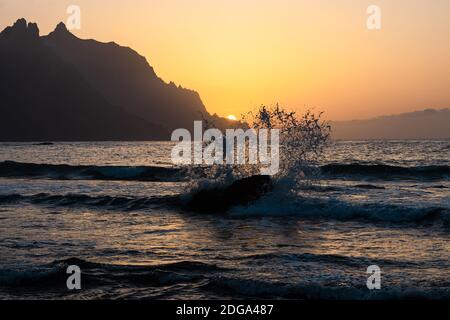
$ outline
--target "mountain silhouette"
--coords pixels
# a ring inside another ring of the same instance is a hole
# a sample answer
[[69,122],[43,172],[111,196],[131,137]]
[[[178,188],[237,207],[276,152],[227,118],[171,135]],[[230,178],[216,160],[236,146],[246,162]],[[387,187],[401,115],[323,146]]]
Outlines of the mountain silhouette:
[[208,114],[197,92],[178,87],[171,83],[167,84],[157,76],[154,70],[149,64],[145,58],[129,48],[120,46],[113,42],[103,43],[92,40],[83,40],[76,37],[67,30],[64,24],[60,23],[55,30],[42,40],[57,53],[61,59],[75,66],[92,87],[99,91],[108,101],[126,107],[126,110],[150,122],[163,123],[171,130],[178,128],[189,128],[193,126],[193,121],[199,119],[200,114]]
[[169,140],[172,129],[179,128],[192,128],[194,120],[213,119],[223,124],[223,119],[209,115],[197,92],[175,86],[172,82],[167,84],[156,75],[153,69],[144,58],[131,49],[112,43],[103,43],[93,40],[82,40],[70,33],[62,22],[47,36],[40,36],[38,26],[20,18],[14,25],[3,30],[0,34],[0,91],[2,99],[0,105],[0,141],[80,140],[84,141],[103,140]]
[[333,137],[336,139],[348,140],[353,139],[450,139],[450,108],[438,110],[434,109],[428,109],[420,111],[404,113],[398,115],[384,116],[371,119],[334,122],[332,123],[333,133]]

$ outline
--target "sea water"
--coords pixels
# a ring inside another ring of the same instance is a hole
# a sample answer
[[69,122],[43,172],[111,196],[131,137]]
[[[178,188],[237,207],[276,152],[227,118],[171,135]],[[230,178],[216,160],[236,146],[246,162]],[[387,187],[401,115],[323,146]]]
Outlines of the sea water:
[[[190,177],[172,165],[170,158],[173,142],[89,142],[44,144],[34,143],[0,143],[0,298],[68,298],[191,299],[263,298],[316,299],[444,298],[450,298],[450,141],[339,141],[332,144],[316,165],[320,173],[304,187],[289,193],[280,185],[250,206],[232,208],[227,214],[198,214],[186,211],[179,200],[186,192]],[[78,265],[82,272],[82,290],[68,290],[66,286],[68,265]],[[367,289],[367,267],[377,264],[381,271],[381,290]]]

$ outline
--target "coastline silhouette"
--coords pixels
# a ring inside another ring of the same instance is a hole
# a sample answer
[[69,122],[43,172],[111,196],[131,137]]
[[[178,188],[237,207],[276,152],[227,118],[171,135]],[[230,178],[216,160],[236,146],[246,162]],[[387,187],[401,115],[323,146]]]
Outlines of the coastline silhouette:
[[0,33],[0,65],[2,71],[0,75],[0,93],[2,97],[0,127],[0,141],[62,141],[127,140],[170,140],[170,131],[180,127],[190,128],[194,120],[200,120],[201,116],[211,119],[219,126],[230,122],[217,116],[209,115],[197,92],[177,86],[172,82],[168,84],[159,78],[145,59],[130,48],[122,47],[112,42],[108,43],[80,39],[69,32],[63,23],[59,24],[53,32],[46,36],[40,36],[38,26],[21,18],[12,26],[7,28]]

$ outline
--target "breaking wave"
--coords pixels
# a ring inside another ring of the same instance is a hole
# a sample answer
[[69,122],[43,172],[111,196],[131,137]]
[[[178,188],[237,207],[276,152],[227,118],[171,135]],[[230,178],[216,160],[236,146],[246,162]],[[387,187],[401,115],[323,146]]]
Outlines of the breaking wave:
[[[193,288],[217,297],[225,297],[267,299],[314,299],[331,300],[354,299],[358,300],[383,299],[450,299],[450,289],[445,286],[417,288],[391,286],[383,290],[369,291],[363,284],[339,283],[332,285],[325,285],[306,280],[289,282],[249,279],[233,275],[233,270],[219,267],[214,264],[192,261],[184,261],[164,264],[148,265],[126,265],[97,263],[78,258],[70,258],[56,261],[38,268],[21,269],[21,270],[0,269],[0,288],[4,288],[13,294],[17,293],[30,292],[34,295],[50,291],[63,297],[69,293],[65,286],[67,278],[66,268],[71,265],[76,265],[80,267],[83,273],[83,292],[87,297],[102,298],[99,294],[101,289],[109,291],[108,297],[122,297],[127,290],[134,290],[138,293],[129,297],[134,298],[148,298],[153,296],[152,287],[162,295],[165,288],[172,288],[176,289],[182,287]],[[145,288],[142,294],[135,288]]]
[[[298,196],[283,196],[278,193],[272,192],[247,206],[236,206],[230,209],[228,213],[232,218],[240,218],[270,216],[293,216],[308,220],[322,220],[384,222],[389,222],[398,224],[407,223],[435,223],[439,222],[450,225],[450,210],[445,207],[434,206],[428,207],[406,206],[375,203],[360,204],[347,202],[336,199],[328,199]],[[48,205],[56,207],[71,207],[75,208],[84,207],[128,212],[159,208],[166,208],[185,209],[185,200],[182,196],[129,197],[115,196],[92,196],[81,194],[75,194],[57,195],[42,193],[33,195],[22,195],[16,194],[0,195],[0,205],[22,203],[27,203],[35,205]]]
[[64,180],[108,180],[131,181],[165,181],[170,180],[178,181],[181,173],[181,169],[173,168],[150,166],[100,166],[80,165],[76,166],[64,164],[45,164],[23,163],[11,161],[0,162],[0,177],[9,178],[42,178]]
[[71,206],[76,207],[80,206],[102,208],[116,210],[132,211],[153,208],[159,206],[168,206],[178,204],[178,197],[174,196],[137,197],[105,196],[92,196],[81,194],[54,195],[45,193],[39,193],[41,194],[29,195],[12,194],[8,195],[0,195],[0,205],[4,204],[29,203],[39,205],[47,205],[67,207]]
[[450,211],[447,207],[431,206],[398,205],[378,203],[352,203],[333,198],[318,198],[310,196],[292,195],[288,195],[277,192],[272,192],[250,205],[243,207],[236,207],[232,209],[231,215],[235,217],[274,216],[293,216],[311,220],[317,219],[347,221],[354,220],[376,222],[407,223],[419,223],[442,222],[446,224],[450,224]]
[[135,265],[129,265],[107,264],[97,263],[77,258],[70,258],[65,260],[55,261],[47,265],[34,268],[18,270],[4,269],[0,269],[0,287],[39,287],[41,286],[47,288],[55,286],[60,287],[66,283],[67,275],[66,271],[68,266],[73,265],[80,267],[83,271],[83,282],[85,286],[92,286],[115,283],[122,283],[159,286],[162,285],[170,285],[182,282],[188,282],[195,281],[202,278],[202,274],[212,272],[224,270],[213,264],[209,264],[193,261],[185,261],[163,264],[145,266]]
[[394,178],[400,178],[413,179],[417,178],[426,179],[442,179],[450,177],[450,166],[444,165],[421,166],[409,167],[395,166],[383,164],[361,164],[357,163],[347,164],[340,164],[336,163],[322,166],[321,169],[322,174],[324,174],[328,177],[337,176],[350,176],[354,175],[361,176],[374,177],[386,179]]

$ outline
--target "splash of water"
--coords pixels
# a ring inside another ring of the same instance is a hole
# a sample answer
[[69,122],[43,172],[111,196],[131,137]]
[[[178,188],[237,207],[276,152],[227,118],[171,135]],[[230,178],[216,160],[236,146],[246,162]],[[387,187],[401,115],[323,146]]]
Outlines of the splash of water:
[[[277,186],[287,193],[293,191],[304,190],[306,186],[316,179],[318,172],[317,163],[330,141],[331,129],[330,124],[322,119],[323,112],[316,113],[308,109],[304,114],[300,115],[293,111],[289,111],[276,104],[272,107],[263,106],[242,116],[241,122],[247,127],[258,131],[262,129],[280,129],[280,170],[273,178]],[[190,176],[191,180],[187,187],[189,191],[207,188],[219,185],[225,186],[230,184],[235,180],[259,174],[263,163],[248,164],[249,147],[247,142],[245,155],[247,164],[236,165],[230,164],[216,164],[208,166],[192,166],[186,167],[186,174]],[[206,122],[206,129],[214,127],[214,123]]]
[[283,181],[292,188],[294,188],[310,181],[310,178],[315,177],[317,172],[317,161],[323,153],[325,148],[330,143],[331,127],[328,122],[322,119],[323,112],[315,113],[311,110],[307,110],[304,114],[300,115],[293,111],[289,111],[277,105],[273,107],[262,106],[255,112],[250,112],[246,115],[247,123],[256,130],[263,129],[280,129],[280,170],[275,179]]

